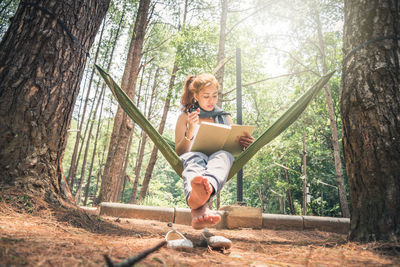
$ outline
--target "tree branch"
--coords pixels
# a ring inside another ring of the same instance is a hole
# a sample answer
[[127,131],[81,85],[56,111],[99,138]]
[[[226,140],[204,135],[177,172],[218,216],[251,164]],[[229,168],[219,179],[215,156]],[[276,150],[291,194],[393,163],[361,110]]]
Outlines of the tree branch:
[[233,56],[227,58],[225,58],[221,60],[218,64],[211,72],[213,74],[217,73],[223,66],[233,58]]
[[254,15],[265,8],[266,7],[270,5],[270,4],[274,2],[275,1],[270,1],[263,6],[259,8],[255,11],[244,18],[233,25],[227,32],[225,36],[227,36],[232,32],[235,27],[241,23]]
[[168,243],[166,241],[162,241],[154,247],[143,251],[137,255],[129,258],[117,264],[116,264],[106,255],[104,255],[106,262],[108,267],[128,267],[132,266],[137,263],[141,260],[148,256],[150,254],[158,250],[162,247]]
[[319,77],[321,76],[321,75],[313,70],[310,69],[305,65],[298,59],[292,55],[293,54],[289,52],[275,47],[271,47],[271,48],[284,53],[288,54],[290,57],[291,58],[300,65],[310,72],[314,74]]
[[[267,78],[257,81],[241,85],[244,87],[250,86],[255,84],[260,83],[265,81],[274,79],[284,77],[295,75],[307,72],[313,72],[309,70],[305,70],[301,71],[292,73],[284,74]],[[236,90],[236,87],[223,94],[223,96],[225,96],[231,93]]]
[[171,38],[172,37],[168,38],[162,41],[157,45],[156,46],[143,51],[142,54],[142,55],[151,51],[155,50],[160,47],[166,42],[171,39]]

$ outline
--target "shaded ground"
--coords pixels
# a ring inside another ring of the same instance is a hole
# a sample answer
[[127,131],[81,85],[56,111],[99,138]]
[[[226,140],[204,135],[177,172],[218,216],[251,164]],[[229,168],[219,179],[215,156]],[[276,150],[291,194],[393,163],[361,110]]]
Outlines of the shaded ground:
[[[165,235],[171,228],[164,222],[128,219],[102,218],[79,209],[67,208],[51,208],[44,202],[26,195],[15,195],[0,196],[0,266],[100,266],[105,265],[104,255],[108,255],[113,261],[118,262],[154,246],[163,240]],[[283,231],[243,229],[239,230],[211,230],[214,234],[223,235],[233,241],[233,246],[226,254],[203,247],[197,247],[189,252],[171,250],[165,247],[145,258],[136,266],[400,266],[400,245],[385,243],[374,243],[362,244],[347,242],[345,235],[316,231]],[[179,231],[186,233],[188,238],[198,244],[201,231],[193,230],[190,226],[174,225]]]

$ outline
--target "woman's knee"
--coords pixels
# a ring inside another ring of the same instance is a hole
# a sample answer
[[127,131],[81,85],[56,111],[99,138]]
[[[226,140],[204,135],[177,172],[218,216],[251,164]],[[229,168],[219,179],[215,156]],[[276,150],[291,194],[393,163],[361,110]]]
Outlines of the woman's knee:
[[185,167],[189,165],[194,164],[202,166],[204,166],[207,164],[208,160],[208,156],[201,152],[189,152],[182,154],[180,157],[181,161]]
[[212,158],[217,158],[225,160],[227,160],[232,164],[234,160],[234,158],[232,154],[224,150],[220,150],[210,155],[209,160],[214,159]]

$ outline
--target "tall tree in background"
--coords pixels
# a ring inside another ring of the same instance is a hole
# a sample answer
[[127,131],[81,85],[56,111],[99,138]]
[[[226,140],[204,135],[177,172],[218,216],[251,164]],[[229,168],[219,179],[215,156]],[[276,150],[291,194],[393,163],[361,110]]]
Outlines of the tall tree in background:
[[87,52],[93,43],[95,35],[108,8],[109,0],[56,1],[52,0],[22,2],[0,44],[0,176],[0,182],[33,192],[40,193],[50,201],[56,201],[65,182],[62,172],[61,161],[65,147],[67,133],[86,60]]
[[[292,67],[292,73],[312,73],[318,76],[323,75],[333,70],[339,66],[340,58],[336,52],[340,47],[336,44],[339,40],[340,33],[333,25],[341,21],[342,1],[332,0],[327,1],[319,0],[307,0],[295,5],[288,1],[283,2],[285,8],[273,10],[273,14],[280,11],[285,13],[291,26],[290,36],[299,42],[299,48],[289,51],[276,47],[277,51],[283,52],[285,56],[289,56]],[[332,82],[325,85],[325,94],[326,104],[318,104],[319,108],[324,109],[324,116],[313,117],[316,119],[313,124],[306,123],[310,127],[307,131],[320,127],[322,135],[325,137],[326,148],[330,150],[328,155],[327,161],[333,163],[334,170],[327,175],[325,179],[330,179],[335,176],[338,189],[338,194],[334,193],[333,197],[340,205],[341,216],[346,217],[350,217],[340,148],[340,118],[335,115],[335,102],[339,101],[335,90],[338,90],[337,83]],[[321,186],[314,186],[310,189],[313,196],[314,204],[323,205],[322,193]],[[310,164],[317,164],[313,148],[313,143],[308,142],[310,149],[310,153],[306,156],[311,159]],[[314,183],[315,178],[320,179],[324,176],[324,173],[320,173],[316,176],[312,173],[314,168],[310,168],[309,183]],[[307,74],[301,77],[301,82],[308,81]],[[326,118],[329,122],[330,127],[324,127]],[[324,164],[319,164],[322,170]],[[319,103],[325,103],[320,100]],[[312,137],[309,134],[307,138]],[[319,156],[319,160],[323,159]]]
[[[227,0],[221,0],[221,6],[220,25],[219,41],[218,45],[217,64],[217,68],[219,64],[223,64],[217,71],[215,75],[217,80],[220,85],[220,88],[218,92],[218,99],[217,106],[221,107],[222,109],[223,93],[223,84],[225,67],[223,63],[225,59],[225,53],[226,33],[227,11],[228,7]],[[220,205],[220,191],[217,195],[216,202],[216,208],[219,209]]]
[[[136,198],[139,181],[140,177],[140,173],[142,166],[147,140],[148,137],[144,130],[141,134],[141,139],[137,155],[137,158],[135,168],[135,177],[132,189],[130,198],[129,203],[135,204],[136,202]],[[147,107],[147,103],[149,103],[147,113],[147,119],[150,121],[152,114],[154,106],[153,102],[155,98],[156,94],[156,90],[158,85],[158,78],[160,70],[158,67],[155,72],[155,74],[152,87],[150,99],[148,99],[145,103],[144,111],[146,112]]]
[[[176,76],[179,69],[178,62],[178,56],[181,51],[180,45],[179,47],[178,45],[169,82],[167,95],[164,104],[163,110],[163,114],[159,126],[158,131],[161,135],[164,130],[167,117],[170,107],[173,90],[174,89]],[[157,161],[158,149],[155,145],[153,147],[151,154],[148,165],[146,168],[145,174],[140,192],[138,197],[139,202],[143,202],[146,196],[154,168]],[[178,25],[178,32],[184,35],[185,31],[185,27],[188,10],[188,0],[185,0],[184,8],[183,19],[182,25]]]
[[[102,97],[100,111],[97,128],[91,160],[90,164],[88,177],[86,185],[85,190],[84,206],[86,206],[88,200],[93,169],[96,153],[97,147],[102,121],[103,104],[104,104],[106,84],[102,83],[101,92],[104,92]],[[126,6],[124,2],[123,10],[117,27],[115,30],[115,34],[111,34],[109,40],[110,44],[107,47],[105,55],[105,59],[108,63],[104,62],[107,66],[106,71],[109,72],[114,57],[114,53],[116,48],[117,41],[120,36],[120,33],[125,15],[126,10]],[[96,195],[97,191],[97,183],[94,191],[94,195]],[[108,55],[108,51],[110,48],[111,45],[111,52],[109,57]],[[110,9],[112,7],[110,4]]]
[[[86,125],[85,133],[82,138],[87,141],[85,145],[82,141],[80,153],[83,149],[85,147],[79,183],[78,182],[76,192],[74,196],[76,204],[79,204],[81,196],[81,191],[84,179],[87,162],[89,149],[91,143],[92,133],[96,115],[100,104],[103,93],[105,88],[102,88],[102,90],[97,90],[100,88],[96,88],[95,93],[89,114],[88,121]],[[102,23],[103,25],[100,34],[98,47],[96,53],[95,64],[98,64],[97,60],[100,48],[102,42],[105,25],[105,18]],[[93,75],[95,71],[95,66],[93,66],[92,73],[89,83],[88,91],[89,93],[92,83],[93,85],[93,80],[94,76]],[[71,192],[73,190],[74,183],[70,186]],[[83,113],[81,126],[83,124],[84,116],[85,114]],[[78,167],[79,159],[79,155],[76,164]],[[99,97],[97,98],[98,92],[101,92]],[[80,139],[77,135],[76,141]],[[75,178],[73,176],[71,180]],[[94,103],[97,101],[97,104]],[[77,133],[80,135],[80,132]]]
[[[164,104],[162,117],[160,123],[158,130],[159,133],[162,134],[164,130],[171,102],[172,94],[175,83],[176,74],[178,70],[178,66],[176,61],[175,61],[170,79],[168,90],[168,93],[165,100]],[[139,202],[141,202],[145,199],[147,192],[148,188],[156,162],[157,162],[158,149],[154,144],[151,154],[149,162],[145,172],[145,174],[142,185],[139,195]]]
[[[109,147],[106,164],[104,170],[100,191],[97,201],[97,203],[105,201],[118,201],[118,180],[121,176],[122,166],[128,145],[130,135],[133,129],[127,116],[119,105],[114,121],[114,125]],[[121,87],[128,95],[132,100],[135,93],[136,83],[139,71],[139,67],[144,39],[148,22],[148,16],[150,4],[150,0],[141,0],[139,5],[127,59],[125,66]]]
[[[228,5],[228,0],[221,0],[221,8],[220,25],[219,41],[218,46],[217,63],[217,67],[219,66],[218,65],[224,62],[225,58],[225,54],[226,32],[227,13]],[[217,71],[215,75],[217,80],[218,81],[220,85],[220,89],[218,93],[218,101],[217,105],[222,108],[223,92],[223,88],[224,72],[225,70],[224,63]]]
[[[336,181],[337,183],[340,202],[341,209],[343,217],[349,218],[350,216],[344,179],[342,160],[340,154],[340,150],[338,134],[336,120],[336,116],[334,110],[333,101],[331,92],[331,88],[329,83],[326,84],[325,89],[326,100],[328,107],[328,111],[331,129],[333,151],[334,157],[334,161],[336,173]],[[325,50],[325,45],[320,16],[321,16],[320,12],[317,7],[318,5],[314,5],[314,18],[316,22],[316,26],[318,41],[318,51],[321,59],[322,73],[325,76],[328,72],[327,56]]]
[[342,74],[341,111],[343,123],[343,142],[347,174],[349,179],[351,206],[352,210],[350,232],[350,239],[362,241],[385,240],[400,240],[400,132],[400,74],[399,61],[400,51],[398,43],[400,24],[400,13],[398,1],[391,0],[373,1],[345,0],[344,51],[343,70]]
[[[83,134],[82,135],[83,126],[85,122],[86,113],[93,83],[94,76],[95,72],[95,68],[94,64],[97,64],[97,62],[102,42],[105,25],[104,21],[101,32],[99,40],[95,54],[94,63],[91,69],[91,73],[85,99],[81,116],[82,118],[80,122],[78,128],[76,135],[74,148],[73,152],[67,180],[70,186],[72,192],[75,182],[75,178],[78,167],[80,161],[80,157],[84,146],[84,141],[87,137],[88,130],[89,128],[87,123]],[[92,103],[88,118],[90,122],[90,117],[92,113],[94,105]],[[79,143],[82,138],[82,142],[78,154]],[[98,90],[94,93],[96,94],[95,98],[97,97]],[[90,133],[88,139],[90,139]]]

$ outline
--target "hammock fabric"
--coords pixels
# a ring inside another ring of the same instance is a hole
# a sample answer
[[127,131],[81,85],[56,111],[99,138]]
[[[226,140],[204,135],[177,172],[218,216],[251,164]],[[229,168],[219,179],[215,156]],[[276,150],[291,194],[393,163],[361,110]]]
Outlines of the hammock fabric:
[[[318,82],[304,93],[286,112],[244,151],[240,155],[236,157],[229,174],[228,180],[234,176],[260,149],[271,141],[291,125],[301,114],[312,100],[330,79],[334,72],[334,71],[320,78]],[[97,64],[96,67],[99,72],[123,109],[131,119],[135,121],[148,135],[172,167],[177,174],[181,176],[183,170],[183,166],[179,157],[176,153],[174,147],[175,146],[174,142],[160,135],[158,131],[154,128],[132,101],[120,87],[112,78],[111,76],[100,67]]]

